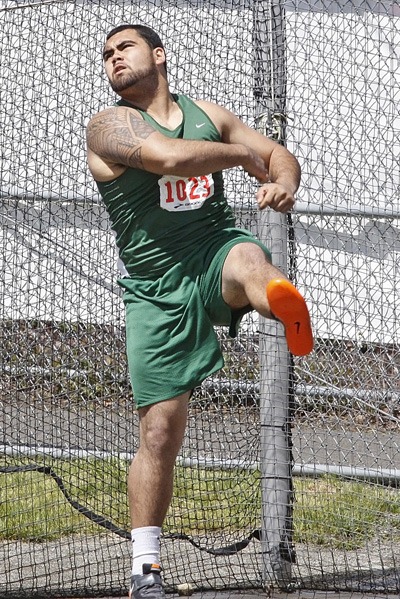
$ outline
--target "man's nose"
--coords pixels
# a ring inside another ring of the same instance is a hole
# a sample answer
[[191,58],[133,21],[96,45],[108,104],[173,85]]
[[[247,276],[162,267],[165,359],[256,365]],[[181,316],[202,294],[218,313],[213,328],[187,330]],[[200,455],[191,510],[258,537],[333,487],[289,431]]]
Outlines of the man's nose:
[[112,58],[112,63],[113,65],[118,61],[122,59],[122,53],[117,50],[115,50],[113,55]]

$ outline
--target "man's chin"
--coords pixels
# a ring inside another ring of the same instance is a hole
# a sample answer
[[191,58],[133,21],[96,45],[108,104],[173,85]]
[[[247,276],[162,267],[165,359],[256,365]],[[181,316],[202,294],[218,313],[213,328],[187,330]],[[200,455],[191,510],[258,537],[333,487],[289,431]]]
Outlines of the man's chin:
[[120,80],[114,81],[110,81],[111,88],[112,88],[114,92],[118,93],[122,91],[124,91],[133,86],[136,82],[137,81],[130,78],[121,78]]
[[111,85],[111,86],[114,92],[119,93],[123,91],[124,91],[130,87],[131,87],[131,84],[127,83],[119,82],[120,83],[112,84]]

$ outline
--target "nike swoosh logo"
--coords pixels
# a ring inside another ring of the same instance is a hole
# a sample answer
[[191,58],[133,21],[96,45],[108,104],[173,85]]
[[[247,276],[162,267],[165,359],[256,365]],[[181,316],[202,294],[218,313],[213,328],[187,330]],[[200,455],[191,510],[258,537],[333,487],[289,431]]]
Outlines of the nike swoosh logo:
[[206,123],[202,123],[200,124],[196,124],[196,128],[200,128],[204,126],[205,124]]

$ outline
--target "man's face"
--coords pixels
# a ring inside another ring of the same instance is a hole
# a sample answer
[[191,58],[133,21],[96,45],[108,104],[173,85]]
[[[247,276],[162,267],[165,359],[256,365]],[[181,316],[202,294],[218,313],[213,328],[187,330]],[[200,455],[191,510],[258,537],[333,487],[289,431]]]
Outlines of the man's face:
[[112,36],[106,43],[103,52],[103,56],[106,72],[112,88],[117,94],[149,78],[157,77],[157,70],[156,55],[160,49],[152,50],[141,36],[133,29],[126,29]]

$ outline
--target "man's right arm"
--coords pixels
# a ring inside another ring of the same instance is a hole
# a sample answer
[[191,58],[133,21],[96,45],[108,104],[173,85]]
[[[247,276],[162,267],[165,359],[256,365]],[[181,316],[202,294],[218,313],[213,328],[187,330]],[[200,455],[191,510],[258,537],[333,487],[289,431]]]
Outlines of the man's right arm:
[[242,144],[227,144],[218,142],[172,139],[161,134],[128,107],[114,107],[105,110],[92,117],[87,128],[87,139],[89,168],[96,180],[109,180],[119,175],[129,166],[162,175],[167,174],[187,177],[204,175],[224,169],[241,166],[251,175],[262,181],[266,181],[267,175],[264,162],[254,151]]

